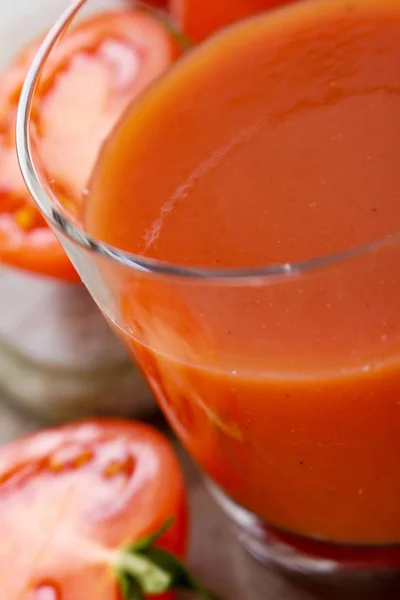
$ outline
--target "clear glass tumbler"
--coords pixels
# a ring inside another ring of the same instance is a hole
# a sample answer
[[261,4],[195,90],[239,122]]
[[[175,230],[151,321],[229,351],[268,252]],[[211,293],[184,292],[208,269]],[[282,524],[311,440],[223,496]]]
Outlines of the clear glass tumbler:
[[57,182],[48,179],[30,122],[38,81],[55,44],[71,22],[80,17],[83,7],[100,10],[118,3],[78,0],[68,9],[49,34],[33,64],[22,94],[17,131],[19,157],[25,180],[36,203],[57,234],[91,294],[144,373],[174,431],[203,470],[213,494],[235,522],[240,540],[257,558],[303,574],[372,573],[379,569],[397,569],[400,565],[400,303],[400,239],[398,234],[342,254],[299,264],[286,264],[250,270],[192,269],[128,254],[86,234],[72,219],[57,192]]

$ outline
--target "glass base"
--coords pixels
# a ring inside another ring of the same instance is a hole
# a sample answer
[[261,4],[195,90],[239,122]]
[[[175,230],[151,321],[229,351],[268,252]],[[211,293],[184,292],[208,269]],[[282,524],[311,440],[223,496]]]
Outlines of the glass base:
[[377,582],[400,580],[400,545],[385,547],[361,547],[322,542],[283,532],[265,523],[260,519],[236,504],[211,482],[207,480],[207,485],[217,502],[234,523],[238,539],[247,551],[262,564],[275,567],[296,579],[311,579],[316,582],[341,587],[356,584],[376,585]]

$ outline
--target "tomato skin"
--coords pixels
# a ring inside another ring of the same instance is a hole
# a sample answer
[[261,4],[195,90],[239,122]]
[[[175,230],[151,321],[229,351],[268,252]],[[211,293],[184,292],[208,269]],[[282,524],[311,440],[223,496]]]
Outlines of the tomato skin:
[[194,42],[200,42],[219,29],[232,23],[260,12],[281,6],[297,0],[171,0],[170,8],[171,13],[177,24],[188,37]]
[[168,0],[143,0],[145,3],[156,8],[167,8],[168,4]]
[[[86,600],[94,596],[98,600],[121,600],[119,587],[109,566],[104,564],[103,553],[113,549],[122,548],[158,530],[170,516],[174,519],[173,523],[156,544],[183,558],[187,548],[187,502],[183,479],[178,462],[168,441],[151,427],[139,423],[108,419],[82,422],[37,433],[0,448],[0,525],[2,532],[0,543],[0,579],[6,600],[40,599],[39,590],[47,586],[59,593],[63,600]],[[169,599],[174,596],[167,594],[158,598]]]
[[[83,193],[101,145],[127,106],[144,88],[165,71],[180,54],[182,50],[177,38],[161,19],[142,7],[135,10],[123,9],[100,13],[79,24],[68,32],[50,55],[34,100],[32,120],[35,154],[39,156],[45,179],[55,182],[53,191],[69,218],[78,223]],[[79,277],[58,241],[36,208],[22,179],[16,157],[14,132],[18,100],[28,70],[41,42],[34,42],[25,48],[0,77],[0,261],[14,267],[67,281],[79,281]]]

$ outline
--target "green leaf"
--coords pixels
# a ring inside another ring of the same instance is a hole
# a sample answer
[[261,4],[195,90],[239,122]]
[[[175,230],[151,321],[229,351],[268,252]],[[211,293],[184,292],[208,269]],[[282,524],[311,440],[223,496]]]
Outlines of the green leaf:
[[119,580],[120,588],[122,596],[125,600],[146,600],[140,586],[136,581],[136,580],[120,572],[119,576]]
[[141,551],[154,545],[154,544],[172,525],[175,520],[171,517],[166,520],[166,521],[160,529],[156,532],[132,544],[125,549],[130,552]]
[[156,565],[164,571],[169,573],[171,578],[170,590],[184,590],[191,591],[199,597],[205,600],[220,600],[220,598],[212,592],[204,588],[195,578],[181,561],[173,555],[159,548],[151,547],[142,551],[151,562]]
[[204,600],[220,600],[220,598],[200,585],[183,563],[173,555],[166,551],[153,546],[172,524],[173,520],[169,518],[160,530],[153,534],[117,552],[113,565],[116,570],[124,600],[145,600],[144,594],[161,594],[167,591],[180,589],[190,591]]
[[132,579],[139,585],[142,592],[146,594],[160,594],[171,589],[172,579],[172,575],[162,567],[160,567],[148,557],[144,554],[134,551],[123,551],[118,553],[118,557],[114,564],[121,579],[121,575],[127,579]]

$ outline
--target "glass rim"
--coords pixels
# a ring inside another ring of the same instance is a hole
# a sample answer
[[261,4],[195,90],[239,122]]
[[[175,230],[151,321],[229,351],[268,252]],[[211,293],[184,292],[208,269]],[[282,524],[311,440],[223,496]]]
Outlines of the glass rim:
[[247,282],[260,279],[265,280],[291,276],[298,276],[314,270],[335,265],[377,250],[381,247],[400,240],[400,231],[342,251],[296,262],[272,263],[260,267],[238,268],[216,268],[190,267],[150,258],[125,251],[104,242],[89,234],[65,216],[56,203],[44,189],[33,156],[30,135],[30,124],[33,101],[42,72],[54,47],[82,8],[90,0],[73,0],[46,35],[30,67],[22,89],[18,106],[16,124],[16,147],[18,160],[24,181],[35,203],[52,227],[63,234],[72,242],[85,250],[116,262],[129,268],[145,272],[177,277],[199,280]]

